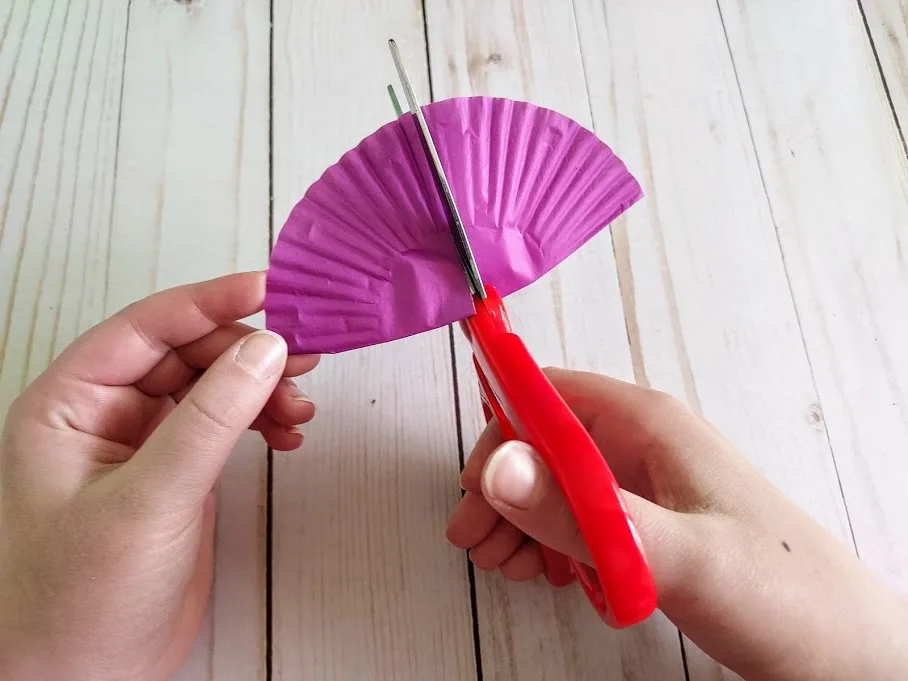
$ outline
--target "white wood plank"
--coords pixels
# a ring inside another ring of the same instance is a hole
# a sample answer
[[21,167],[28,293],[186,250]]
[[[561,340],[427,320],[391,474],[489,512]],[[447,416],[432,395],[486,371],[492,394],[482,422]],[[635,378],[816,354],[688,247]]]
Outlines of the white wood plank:
[[[908,335],[903,305],[908,288],[902,245],[906,240],[906,169],[902,148],[856,5],[848,2],[806,2],[796,7],[776,2],[720,3],[728,38],[818,392],[820,410],[835,457],[858,552],[868,565],[903,590],[908,582],[908,553],[903,521],[908,504],[903,495],[908,469],[903,455],[908,445],[908,395],[905,390],[908,368],[904,340]],[[716,672],[712,665],[696,654],[688,657],[693,678]],[[789,21],[776,20],[783,10]]]
[[903,129],[908,125],[908,7],[903,0],[861,0],[867,23],[892,102],[894,110]]
[[[154,0],[133,0],[130,9],[115,205],[111,239],[106,310],[110,312],[157,289],[240,270],[261,269],[267,264],[268,224],[269,6],[267,0],[234,0],[212,3],[161,3]],[[178,679],[252,680],[265,678],[265,484],[266,447],[259,436],[250,433],[243,439],[226,466],[219,497],[215,582],[209,620]]]
[[[648,209],[632,213],[626,225],[615,230],[626,312],[632,320],[639,352],[637,379],[687,400],[736,444],[779,487],[842,541],[851,542],[845,509],[791,295],[717,7],[709,0],[675,3],[665,0],[636,2],[580,0],[576,8],[594,119],[598,133],[619,143],[632,167],[640,169]],[[716,678],[723,673],[687,642],[692,679]]]
[[[443,330],[387,345],[328,358],[302,385],[317,401],[319,411],[300,452],[275,455],[273,502],[273,654],[275,679],[467,679],[475,676],[469,591],[464,557],[444,542],[445,521],[459,498],[455,408],[447,333]],[[419,94],[428,100],[422,17],[418,3],[399,3],[389,0],[353,3],[274,1],[274,226],[277,233],[293,205],[313,181],[346,150],[394,116],[384,86],[398,81],[385,43],[390,36],[398,40]]]
[[[847,0],[802,2],[795,5],[774,0],[736,3],[721,1],[729,41],[814,374],[826,426],[839,471],[859,553],[866,563],[904,590],[908,590],[908,542],[904,522],[908,509],[904,490],[908,484],[908,326],[908,269],[905,257],[908,240],[908,167],[856,4]],[[789,21],[776,20],[783,11]]]
[[[477,599],[484,679],[579,679],[624,677],[684,679],[677,632],[659,615],[634,630],[616,632],[608,629],[597,618],[578,588],[556,591],[542,583],[511,585],[496,575],[477,573]],[[574,17],[569,4],[556,2],[450,3],[427,2],[431,65],[436,99],[469,94],[487,94],[527,100],[558,110],[590,128],[591,122]],[[633,380],[633,371],[610,236],[603,233],[546,278],[509,299],[508,307],[514,325],[539,362],[602,372]],[[468,349],[458,336],[457,361],[465,443],[469,449],[483,425]]]
[[57,4],[18,2],[9,7],[0,57],[0,93],[2,100],[0,131],[0,292],[0,415],[5,415],[9,403],[78,334],[103,317],[104,258],[112,203],[117,127],[126,23],[125,7],[108,7],[100,0],[77,0]]
[[842,540],[850,540],[846,514],[825,432],[817,423],[817,399],[781,255],[715,2],[701,0],[680,4],[664,0],[594,2],[578,0],[577,12],[596,132],[620,145],[626,161],[639,172],[646,196],[644,210],[632,211],[626,224],[615,228],[627,315],[634,317],[641,362],[639,380],[686,400],[740,447],[768,477]]

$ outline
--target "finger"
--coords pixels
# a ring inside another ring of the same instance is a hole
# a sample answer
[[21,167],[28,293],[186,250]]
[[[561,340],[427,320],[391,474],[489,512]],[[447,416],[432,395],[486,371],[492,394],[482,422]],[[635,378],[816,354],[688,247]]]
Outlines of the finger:
[[315,414],[315,405],[299,388],[291,379],[283,379],[278,385],[265,407],[265,411],[272,419],[286,426],[294,426],[311,421]]
[[463,489],[477,493],[481,491],[481,472],[488,458],[497,447],[504,441],[497,420],[491,420],[478,440],[464,466],[460,479],[460,484]]
[[453,545],[459,548],[467,549],[475,546],[488,536],[501,518],[500,513],[490,506],[480,493],[467,492],[459,503],[449,520],[446,535],[447,540]]
[[[546,375],[580,421],[593,436],[606,458],[612,453],[646,449],[647,445],[668,440],[693,427],[698,433],[705,423],[676,398],[662,392],[598,374],[549,368],[544,371]],[[617,456],[608,463],[615,469],[626,463]]]
[[277,425],[276,427],[266,427],[261,430],[263,437],[268,445],[274,450],[285,452],[293,451],[300,448],[304,441],[304,435],[294,428],[289,428]]
[[[158,396],[173,393],[182,389],[200,370],[208,368],[226,349],[241,338],[255,331],[257,329],[239,322],[225,326],[221,326],[195,341],[171,350],[144,376],[136,382],[136,387],[149,395]],[[319,356],[307,355],[295,355],[289,357],[284,372],[284,376],[297,376],[310,372],[319,362]]]
[[119,472],[128,477],[126,487],[150,499],[155,507],[194,509],[199,506],[214,484],[230,452],[243,432],[251,425],[266,403],[280,378],[287,358],[287,345],[278,335],[265,331],[259,331],[243,339],[229,349],[198,380],[195,385],[154,432],[131,460]]
[[524,443],[512,440],[499,447],[488,460],[482,474],[482,492],[489,505],[514,525],[541,543],[585,562],[590,563],[590,555],[564,497],[550,473],[534,450]]
[[656,392],[640,386],[603,375],[551,367],[547,367],[543,371],[547,378],[571,406],[574,412],[585,426],[589,427],[602,411],[616,408],[629,402],[635,407],[646,394]]
[[[263,410],[250,427],[253,430],[258,430],[265,434],[261,427],[263,423],[274,423],[276,428],[292,431],[294,426],[300,425],[308,422],[315,416],[315,405],[288,379],[284,379],[279,382],[265,406]],[[172,397],[178,403],[183,400],[195,385],[202,374],[196,374],[183,388],[173,393]]]
[[195,378],[198,372],[196,368],[191,366],[184,361],[175,350],[171,349],[164,356],[149,372],[134,384],[137,389],[148,396],[157,397],[174,393],[186,386]]
[[203,337],[217,328],[258,312],[262,306],[265,288],[265,275],[261,271],[233,275],[163,291],[131,305],[87,332],[66,349],[52,365],[52,371],[61,372],[81,380],[104,385],[128,385],[137,382],[165,357],[172,348],[179,347]]
[[[180,347],[178,351],[182,359],[195,368],[207,368],[228,347],[241,338],[257,330],[249,325],[239,322],[219,327],[204,337]],[[299,376],[312,370],[318,363],[321,358],[317,355],[292,355],[288,357],[283,376]]]
[[269,446],[278,451],[291,451],[299,448],[304,440],[304,436],[297,426],[286,426],[275,421],[263,412],[253,421],[248,430],[258,431]]
[[528,581],[537,577],[544,573],[545,567],[543,556],[539,544],[530,539],[521,545],[499,568],[501,575],[510,581],[519,582]]
[[[540,543],[591,565],[590,554],[564,497],[544,463],[532,448],[522,442],[507,442],[490,457],[482,476],[483,493],[491,506],[507,520]],[[625,501],[661,593],[667,592],[682,582],[690,572],[694,557],[702,553],[700,534],[689,517],[663,508],[631,493],[623,491]]]
[[753,466],[714,428],[679,400],[665,393],[600,375],[547,368],[545,373],[589,432],[622,488],[675,511],[696,511],[706,506],[728,510],[736,508],[740,495],[728,492],[762,478]]
[[478,568],[488,571],[496,569],[512,556],[524,542],[527,535],[507,520],[501,519],[485,539],[470,550],[470,559]]

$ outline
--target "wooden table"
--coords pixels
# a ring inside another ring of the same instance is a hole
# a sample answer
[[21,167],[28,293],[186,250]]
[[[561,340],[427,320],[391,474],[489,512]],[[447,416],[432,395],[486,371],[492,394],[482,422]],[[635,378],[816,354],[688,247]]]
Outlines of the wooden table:
[[[908,27],[900,0],[471,0],[309,0],[1,0],[0,25],[0,410],[78,333],[133,300],[170,285],[266,266],[270,243],[300,195],[341,153],[393,116],[384,86],[396,80],[385,39],[398,39],[422,100],[480,93],[532,100],[594,127],[644,185],[646,200],[551,275],[511,299],[514,322],[540,362],[605,372],[679,395],[729,436],[770,478],[891,582],[908,589],[908,168],[901,125],[908,123]],[[220,503],[216,581],[210,617],[180,679],[400,679],[718,679],[724,674],[662,617],[619,634],[602,627],[576,589],[556,593],[543,584],[513,586],[472,569],[442,538],[446,518],[458,500],[457,469],[481,428],[478,400],[464,343],[442,330],[381,347],[330,358],[302,384],[321,410],[300,452],[270,454],[258,436],[248,436],[228,463]]]

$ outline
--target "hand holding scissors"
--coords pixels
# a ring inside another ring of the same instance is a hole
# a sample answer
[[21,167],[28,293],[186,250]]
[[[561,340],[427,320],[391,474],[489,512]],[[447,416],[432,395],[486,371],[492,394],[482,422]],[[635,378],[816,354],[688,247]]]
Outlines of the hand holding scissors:
[[638,537],[614,476],[586,430],[540,369],[519,337],[512,332],[503,302],[493,286],[483,283],[459,212],[429,130],[394,41],[388,43],[438,189],[443,196],[451,233],[474,300],[475,313],[461,322],[461,327],[471,345],[487,420],[496,417],[505,438],[521,440],[537,448],[563,492],[590,551],[594,568],[544,547],[547,580],[554,586],[565,586],[577,578],[597,612],[612,626],[621,627],[639,623],[656,609],[656,588]]

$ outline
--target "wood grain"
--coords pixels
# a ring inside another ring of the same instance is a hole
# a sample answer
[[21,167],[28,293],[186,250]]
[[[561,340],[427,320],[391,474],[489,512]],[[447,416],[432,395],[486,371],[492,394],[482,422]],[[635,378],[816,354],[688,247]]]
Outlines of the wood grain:
[[861,0],[860,4],[865,15],[866,22],[885,81],[894,111],[901,126],[904,140],[904,130],[908,125],[908,5],[902,0]]
[[850,541],[846,515],[825,431],[817,419],[817,397],[737,86],[719,15],[713,2],[702,0],[681,4],[658,0],[630,3],[577,0],[577,17],[596,132],[621,147],[625,160],[638,171],[645,191],[644,209],[632,211],[626,224],[614,229],[627,316],[634,317],[643,373],[636,379],[684,399],[733,440],[767,476],[839,538]]
[[[908,168],[897,122],[906,125],[908,32],[901,0],[718,0],[607,0],[479,2],[426,1],[426,36],[420,3],[273,0],[273,45],[269,45],[269,0],[10,1],[0,5],[0,412],[79,333],[119,307],[162,287],[266,265],[269,238],[310,183],[344,151],[393,116],[383,85],[397,82],[384,41],[398,38],[423,101],[429,101],[427,51],[436,99],[465,94],[492,94],[532,100],[593,127],[622,157],[644,186],[645,201],[549,276],[508,300],[513,322],[540,363],[592,370],[660,388],[683,398],[726,433],[765,474],[830,530],[894,585],[908,590],[907,500],[908,470],[908,314]],[[477,654],[484,679],[685,678],[676,630],[661,616],[628,633],[604,629],[576,588],[556,592],[543,584],[511,585],[494,576],[476,574],[478,651],[474,651],[468,573],[464,557],[442,539],[446,517],[457,502],[458,412],[467,453],[483,425],[468,348],[455,333],[456,399],[448,333],[443,331],[329,359],[303,385],[320,407],[300,452],[274,455],[271,657],[274,679],[323,678],[467,679],[477,677]],[[228,463],[221,489],[216,582],[209,618],[178,680],[267,678],[266,449],[258,436],[248,435]],[[686,641],[690,680],[734,679]],[[273,211],[269,209],[269,124],[273,129]]]
[[[640,362],[637,379],[685,399],[735,443],[764,474],[842,541],[851,542],[847,517],[811,373],[723,29],[715,3],[708,0],[680,4],[658,0],[632,3],[577,1],[578,23],[596,132],[626,149],[626,160],[641,172],[648,209],[634,212],[615,232],[627,316],[633,318]],[[722,673],[687,642],[692,679],[712,679]]]
[[[787,2],[720,2],[732,54],[819,395],[818,405],[836,460],[858,551],[864,561],[894,584],[908,591],[908,544],[902,519],[908,516],[908,459],[908,354],[904,351],[908,330],[908,269],[905,258],[908,233],[908,166],[857,5],[846,0],[801,2],[795,12]],[[788,12],[790,22],[777,22],[778,12]]]
[[1,25],[4,37],[0,57],[0,289],[0,415],[4,415],[9,404],[67,343],[103,316],[103,288],[108,226],[110,219],[126,19],[125,10],[105,7],[104,1],[74,0],[56,4],[20,2],[11,5]]
[[[261,269],[268,263],[268,105],[269,6],[264,0],[235,0],[207,3],[161,3],[154,0],[132,0],[130,10],[114,214],[111,229],[105,309],[108,313],[157,289],[240,270]],[[219,497],[215,582],[208,622],[178,679],[252,680],[265,678],[265,560],[266,446],[257,434],[247,434],[231,457],[224,472]]]
[[[456,420],[448,337],[442,330],[378,347],[327,358],[302,385],[318,403],[318,413],[300,452],[274,455],[273,521],[273,658],[275,679],[469,679],[475,676],[469,588],[464,557],[444,542],[445,521],[459,498]],[[362,138],[395,116],[384,86],[397,82],[386,39],[397,39],[420,97],[428,99],[422,17],[419,2],[370,1],[353,4],[323,0],[308,3],[274,0],[274,229],[276,234],[294,204],[325,169]]]
[[[513,585],[495,575],[476,574],[479,629],[484,679],[536,679],[641,678],[684,679],[677,632],[659,615],[641,627],[620,633],[607,629],[596,616],[577,587],[557,592],[543,583]],[[449,3],[427,2],[430,53],[435,98],[471,94],[489,94],[533,101],[561,112],[590,127],[591,123],[574,17],[569,4],[553,2]],[[633,371],[612,244],[607,232],[596,238],[546,278],[508,299],[512,322],[539,362],[597,371],[632,380]],[[464,435],[468,451],[483,425],[468,348],[457,334],[457,361]]]

